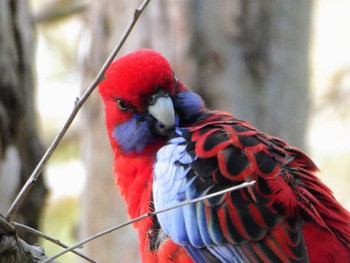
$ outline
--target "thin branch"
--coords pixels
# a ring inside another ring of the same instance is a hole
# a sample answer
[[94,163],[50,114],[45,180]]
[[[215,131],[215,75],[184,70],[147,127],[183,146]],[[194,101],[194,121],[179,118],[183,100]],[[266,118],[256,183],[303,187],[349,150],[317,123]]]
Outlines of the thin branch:
[[[22,224],[16,222],[12,222],[12,223],[16,228],[20,228],[39,237],[43,238],[59,246],[64,248],[68,248],[68,245],[65,244],[60,241],[61,240],[55,239],[35,229]],[[94,260],[74,250],[71,250],[71,252],[90,262],[95,263],[97,262]]]
[[6,233],[7,234],[11,233],[15,233],[16,231],[15,227],[7,221],[3,219],[5,218],[0,214],[0,234]]
[[64,136],[74,119],[80,109],[90,95],[98,85],[102,81],[106,70],[122,47],[132,30],[138,19],[150,1],[151,0],[144,0],[138,9],[135,10],[133,17],[131,21],[123,34],[121,38],[110,54],[97,75],[83,95],[75,100],[75,104],[73,109],[67,120],[59,132],[31,175],[24,185],[9,209],[5,216],[5,219],[10,222],[13,218],[18,208],[21,204],[25,198],[40,175],[45,165],[54,152]]
[[83,240],[80,242],[43,261],[42,263],[47,263],[59,257],[72,250],[82,246],[85,244],[102,236],[117,230],[126,226],[144,219],[148,217],[154,216],[161,213],[188,205],[195,203],[214,197],[228,193],[234,191],[252,186],[255,184],[255,180],[243,183],[239,185],[228,188],[220,191],[190,200],[186,200],[174,206],[160,210],[152,212],[147,213],[116,226],[115,226]]

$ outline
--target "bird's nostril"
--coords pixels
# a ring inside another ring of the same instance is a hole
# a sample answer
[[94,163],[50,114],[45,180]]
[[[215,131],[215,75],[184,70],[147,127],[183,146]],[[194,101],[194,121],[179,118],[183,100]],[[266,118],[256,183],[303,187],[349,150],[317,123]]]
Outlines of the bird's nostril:
[[157,125],[161,128],[165,128],[165,125],[161,122],[158,121]]

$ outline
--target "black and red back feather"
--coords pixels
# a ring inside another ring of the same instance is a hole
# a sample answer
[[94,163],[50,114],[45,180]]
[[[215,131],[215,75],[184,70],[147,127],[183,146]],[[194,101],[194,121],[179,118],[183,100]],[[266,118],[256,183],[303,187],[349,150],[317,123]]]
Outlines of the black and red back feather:
[[[171,224],[173,217],[178,221],[183,216],[182,223],[175,227],[165,226],[171,234],[171,228],[184,234],[176,240],[189,248],[187,249],[192,256],[205,258],[208,251],[224,262],[249,260],[253,262],[308,262],[310,257],[311,262],[342,262],[350,257],[350,214],[334,199],[330,190],[314,175],[318,170],[312,160],[299,150],[288,145],[280,139],[264,134],[246,122],[237,119],[227,113],[216,111],[206,111],[200,115],[192,125],[186,128],[181,128],[172,136],[183,140],[171,140],[165,147],[183,147],[179,151],[175,150],[168,162],[173,172],[168,175],[174,178],[167,181],[175,185],[168,191],[178,191],[179,201],[183,200],[183,196],[193,198],[246,182],[256,180],[254,186],[209,199],[184,209],[170,218],[160,219],[161,225]],[[315,235],[328,241],[334,251],[318,251]],[[192,223],[200,225],[196,234],[190,233],[197,230],[186,231]],[[181,162],[181,158],[186,159],[186,155],[191,156],[191,162]],[[156,190],[155,203],[162,197]],[[156,164],[154,184],[158,186]],[[176,189],[176,183],[181,181],[181,186]],[[168,157],[163,151],[163,159]],[[225,257],[226,250],[230,256]],[[173,155],[180,156],[177,160]],[[232,257],[232,253],[237,255]]]

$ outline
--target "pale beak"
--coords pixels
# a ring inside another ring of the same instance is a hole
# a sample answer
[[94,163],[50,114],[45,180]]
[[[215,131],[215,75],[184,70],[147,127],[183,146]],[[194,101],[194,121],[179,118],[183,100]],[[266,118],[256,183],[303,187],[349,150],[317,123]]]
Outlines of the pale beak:
[[155,126],[156,131],[162,135],[164,135],[175,126],[175,115],[174,106],[172,100],[169,96],[167,97],[159,96],[161,97],[156,98],[156,100],[154,104],[148,106],[148,110],[149,114],[153,116],[157,121],[156,125]]

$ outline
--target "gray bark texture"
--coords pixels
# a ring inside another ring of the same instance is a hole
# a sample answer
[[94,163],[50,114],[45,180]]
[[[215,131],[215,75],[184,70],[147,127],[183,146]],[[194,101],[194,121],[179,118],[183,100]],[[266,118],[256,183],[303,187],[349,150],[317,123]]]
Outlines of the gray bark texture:
[[[33,170],[43,154],[43,149],[37,132],[34,102],[34,86],[32,65],[33,45],[33,32],[30,15],[26,1],[18,0],[2,0],[0,4],[0,213],[4,213],[8,210],[16,195]],[[42,177],[40,177],[33,190],[27,197],[17,213],[15,220],[33,228],[38,228],[38,222],[41,210],[44,203],[46,192]],[[0,228],[0,259],[7,253],[4,244],[10,240],[8,238],[18,238],[11,232],[12,237],[7,237],[1,223]],[[37,237],[30,234],[17,232],[23,239],[32,244],[37,242]]]
[[[0,215],[0,263],[32,263],[41,262],[47,258],[42,248],[36,245],[30,245],[18,237],[16,233],[16,229],[10,224],[6,221]],[[54,263],[58,261],[53,261]]]
[[213,108],[229,111],[239,118],[250,122],[263,131],[282,138],[288,142],[298,147],[304,148],[304,137],[309,111],[309,47],[311,8],[311,1],[287,1],[281,0],[241,1],[224,0],[219,2],[207,0],[191,1],[193,31],[190,52],[195,62],[193,78],[189,80],[190,85],[207,99],[208,105]]
[[[309,44],[311,9],[311,1],[263,0],[223,0],[219,1],[205,0],[152,0],[125,45],[120,55],[141,48],[152,48],[164,54],[174,67],[177,77],[187,86],[202,95],[210,108],[225,110],[255,125],[263,131],[281,137],[293,145],[304,148],[304,136],[309,110],[308,97],[309,71]],[[116,197],[112,177],[112,157],[105,130],[102,102],[95,93],[85,112],[85,126],[84,152],[88,169],[88,180],[82,216],[84,228],[82,232],[84,236],[95,233],[97,224],[100,229],[104,223],[116,224],[125,218],[123,201]],[[89,15],[90,44],[85,66],[84,88],[87,85],[121,35],[135,9],[141,1],[110,1],[93,1]],[[106,262],[131,260],[136,250],[137,242],[128,231],[114,233],[107,244],[91,244],[87,252],[92,258]],[[127,248],[121,246],[121,240],[127,240]],[[121,212],[123,217],[117,219]]]

